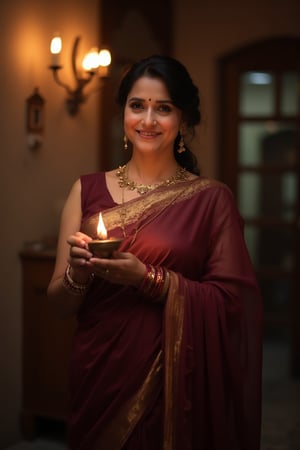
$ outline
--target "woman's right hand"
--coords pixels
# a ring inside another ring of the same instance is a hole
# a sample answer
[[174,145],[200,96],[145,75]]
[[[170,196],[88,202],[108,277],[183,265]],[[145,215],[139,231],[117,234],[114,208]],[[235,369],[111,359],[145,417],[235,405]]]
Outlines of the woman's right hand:
[[67,242],[70,247],[69,251],[68,262],[71,267],[71,274],[73,279],[78,282],[83,283],[87,281],[92,271],[92,267],[89,263],[90,258],[93,256],[88,247],[88,242],[92,240],[92,238],[85,234],[81,232],[77,232],[71,235],[67,238]]

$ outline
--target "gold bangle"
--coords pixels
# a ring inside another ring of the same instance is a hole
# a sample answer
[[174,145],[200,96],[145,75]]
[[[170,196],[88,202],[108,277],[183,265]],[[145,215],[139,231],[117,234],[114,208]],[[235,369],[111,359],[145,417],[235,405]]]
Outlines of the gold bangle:
[[75,295],[80,295],[78,296],[84,295],[87,291],[94,278],[94,273],[90,274],[89,280],[85,283],[79,283],[73,280],[70,273],[71,265],[70,267],[69,263],[65,271],[64,276],[62,281],[63,285],[67,291]]

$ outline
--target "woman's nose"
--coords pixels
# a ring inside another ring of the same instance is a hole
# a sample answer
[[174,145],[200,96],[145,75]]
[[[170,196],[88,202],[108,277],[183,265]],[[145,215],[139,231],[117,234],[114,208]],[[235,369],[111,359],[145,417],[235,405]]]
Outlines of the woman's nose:
[[145,111],[145,115],[143,119],[143,123],[147,126],[155,126],[157,123],[157,121],[155,117],[155,112],[150,108]]

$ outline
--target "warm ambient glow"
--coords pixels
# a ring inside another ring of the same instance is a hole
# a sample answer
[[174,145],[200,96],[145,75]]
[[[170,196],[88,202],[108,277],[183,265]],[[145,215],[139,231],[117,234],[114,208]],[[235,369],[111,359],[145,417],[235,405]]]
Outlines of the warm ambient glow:
[[103,221],[101,211],[99,214],[99,219],[97,228],[97,232],[99,239],[107,239],[107,231]]

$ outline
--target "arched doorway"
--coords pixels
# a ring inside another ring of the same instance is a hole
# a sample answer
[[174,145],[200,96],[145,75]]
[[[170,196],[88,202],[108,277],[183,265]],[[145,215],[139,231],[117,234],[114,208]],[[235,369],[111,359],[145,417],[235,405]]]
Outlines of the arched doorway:
[[291,345],[291,371],[293,375],[300,376],[300,328],[298,324],[298,318],[300,314],[300,247],[299,243],[300,223],[300,154],[299,135],[300,113],[300,38],[281,37],[248,45],[223,57],[219,62],[221,114],[220,113],[219,178],[229,185],[235,195],[241,212],[245,220],[245,235],[261,288],[265,306],[265,338],[285,340]]

